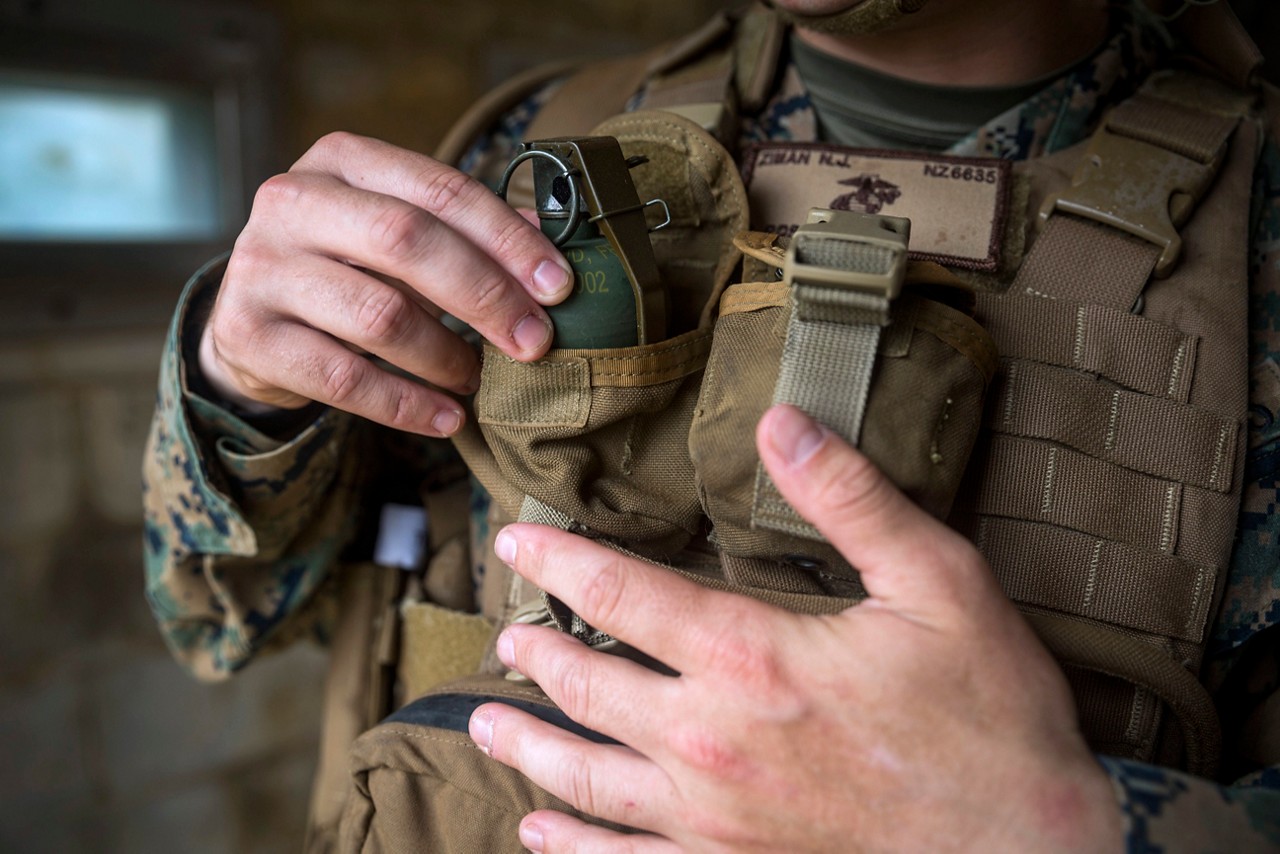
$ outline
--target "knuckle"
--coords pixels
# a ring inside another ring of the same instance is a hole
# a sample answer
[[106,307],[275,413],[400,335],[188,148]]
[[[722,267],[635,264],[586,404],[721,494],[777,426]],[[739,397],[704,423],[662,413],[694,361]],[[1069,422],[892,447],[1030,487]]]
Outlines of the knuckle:
[[222,307],[209,318],[209,333],[215,348],[224,359],[238,351],[242,342],[254,342],[262,337],[261,325],[251,313],[231,307]]
[[628,599],[625,588],[627,575],[617,558],[609,560],[589,571],[582,574],[577,593],[580,612],[593,624],[611,625],[617,622]]
[[599,807],[594,791],[592,766],[581,752],[574,752],[567,755],[560,771],[562,783],[569,802],[590,815],[599,815]]
[[552,685],[558,702],[570,718],[581,723],[590,719],[591,712],[592,684],[594,680],[588,664],[561,659],[552,676]]
[[534,251],[534,247],[530,237],[531,226],[522,219],[516,218],[496,226],[492,232],[489,239],[490,250],[492,255],[499,258],[507,258]]
[[432,220],[424,210],[410,206],[395,205],[377,215],[371,225],[369,235],[374,252],[394,263],[401,264],[415,261],[423,252],[431,231]]
[[236,243],[228,262],[219,293],[220,300],[239,295],[242,288],[251,288],[254,281],[260,280],[269,275],[270,268],[275,262],[275,255],[260,241],[243,234]]
[[495,270],[484,273],[473,281],[471,289],[471,310],[478,316],[489,316],[497,311],[507,299],[509,287],[508,280],[500,273]]
[[378,284],[372,287],[360,302],[355,318],[358,332],[365,342],[397,342],[407,335],[413,327],[413,303],[398,289]]
[[742,778],[746,770],[746,763],[741,753],[722,735],[706,724],[692,722],[672,730],[669,747],[673,755],[691,769],[706,777],[721,781],[734,781]]
[[290,173],[281,173],[268,178],[260,185],[255,193],[252,208],[254,212],[277,209],[297,204],[303,193],[303,182],[299,181],[296,176]]
[[745,636],[735,628],[741,625],[753,625],[749,621],[728,619],[719,630],[709,636],[705,641],[708,659],[714,668],[726,678],[747,686],[754,692],[764,696],[771,696],[785,681],[783,669],[780,665],[778,657],[767,640]]
[[421,203],[424,208],[438,216],[444,217],[452,214],[455,209],[464,208],[474,197],[475,184],[471,178],[462,172],[449,168],[435,166],[422,172],[416,182],[414,195]]
[[409,431],[414,429],[421,423],[420,412],[421,408],[419,399],[410,388],[396,388],[394,401],[389,408],[390,413],[387,419],[387,425],[399,430]]
[[329,157],[340,157],[354,145],[358,144],[362,137],[347,131],[338,130],[329,132],[320,137],[312,147],[310,152]]
[[352,399],[360,383],[360,361],[353,354],[343,353],[326,360],[321,369],[321,387],[326,400],[340,407]]

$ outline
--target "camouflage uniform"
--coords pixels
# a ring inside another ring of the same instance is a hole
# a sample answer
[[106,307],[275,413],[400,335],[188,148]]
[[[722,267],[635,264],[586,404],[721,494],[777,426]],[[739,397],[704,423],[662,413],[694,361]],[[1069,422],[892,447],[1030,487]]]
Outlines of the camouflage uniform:
[[[379,476],[376,466],[390,447],[398,470],[440,482],[458,474],[448,443],[393,434],[343,413],[316,408],[276,423],[247,422],[211,401],[193,374],[197,336],[223,268],[215,261],[191,279],[173,323],[163,360],[157,408],[146,460],[147,594],[165,637],[178,658],[202,679],[223,679],[262,652],[308,633],[323,638],[335,610],[330,573],[360,530]],[[1262,769],[1250,746],[1263,740],[1251,716],[1266,703],[1280,700],[1280,403],[1280,149],[1268,141],[1256,173],[1250,312],[1251,400],[1250,446],[1237,542],[1203,677],[1219,699],[1226,741],[1225,785],[1133,761],[1102,757],[1126,819],[1130,851],[1280,849],[1280,766]],[[1052,153],[1088,137],[1107,107],[1129,96],[1160,59],[1161,36],[1141,23],[1123,26],[1098,53],[1023,103],[988,122],[947,151],[952,154],[1020,159]],[[784,68],[776,95],[760,113],[743,121],[743,141],[812,141],[817,127],[811,102],[793,66]],[[530,120],[554,89],[554,83],[515,109],[463,159],[462,168],[493,183]],[[476,488],[473,503],[473,546],[486,543],[487,497]]]

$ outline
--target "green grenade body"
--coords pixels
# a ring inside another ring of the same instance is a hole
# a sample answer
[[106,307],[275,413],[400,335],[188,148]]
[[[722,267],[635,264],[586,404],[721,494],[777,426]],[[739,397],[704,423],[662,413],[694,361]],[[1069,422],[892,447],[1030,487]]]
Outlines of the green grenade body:
[[[594,223],[583,221],[568,242],[559,247],[574,271],[575,289],[562,303],[546,308],[555,328],[553,347],[598,349],[632,346],[638,343],[636,298],[622,261]],[[553,238],[564,226],[564,220],[551,218],[542,220],[543,231]]]

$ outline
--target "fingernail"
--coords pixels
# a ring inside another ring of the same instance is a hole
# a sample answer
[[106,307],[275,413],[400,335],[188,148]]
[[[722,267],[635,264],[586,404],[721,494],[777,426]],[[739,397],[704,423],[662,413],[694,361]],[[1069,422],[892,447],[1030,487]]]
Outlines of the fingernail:
[[496,643],[496,653],[499,659],[507,668],[515,668],[514,644],[513,640],[508,632],[504,631],[499,636]]
[[541,829],[537,825],[531,824],[520,826],[519,833],[519,837],[521,844],[535,854],[539,854],[543,851],[544,839]]
[[445,410],[438,413],[432,420],[431,425],[434,430],[443,436],[450,436],[458,430],[462,422],[462,416],[460,412],[455,410]]
[[571,271],[563,264],[547,258],[539,264],[534,273],[533,280],[534,287],[541,295],[549,297],[554,296],[567,287],[571,280]]
[[527,315],[518,322],[513,331],[512,336],[518,348],[524,353],[539,351],[551,336],[552,330],[548,320],[532,315]]
[[471,716],[469,723],[469,735],[480,749],[487,755],[491,754],[493,730],[493,722],[491,716],[487,713],[478,713]]
[[498,533],[494,543],[494,550],[496,555],[500,560],[509,565],[513,565],[515,561],[517,552],[517,540],[508,530],[504,529]]
[[805,414],[793,408],[788,407],[781,410],[772,421],[771,442],[778,453],[791,464],[803,463],[815,452],[825,439],[825,430]]

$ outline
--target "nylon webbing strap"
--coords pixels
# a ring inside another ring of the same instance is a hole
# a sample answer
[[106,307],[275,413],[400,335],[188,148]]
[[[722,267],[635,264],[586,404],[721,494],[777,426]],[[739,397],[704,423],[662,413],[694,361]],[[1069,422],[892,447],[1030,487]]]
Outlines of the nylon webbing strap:
[[[1199,643],[1202,639],[1207,612],[1213,599],[1215,568],[1174,555],[1154,553],[1109,540],[1040,523],[993,517],[982,517],[974,542],[988,559],[1004,592],[1015,602],[1047,607],[1140,631]],[[1153,589],[1162,591],[1160,596],[1149,595]]]
[[1116,384],[1141,393],[1185,403],[1189,395],[1197,352],[1198,338],[1168,326],[1125,311],[1095,305],[1013,296],[999,297],[982,293],[978,294],[978,316],[995,341],[1001,356],[1034,361],[1094,374]]
[[[809,223],[799,229],[788,250],[784,278],[791,284],[791,312],[773,402],[796,406],[856,446],[866,406],[881,329],[889,324],[890,303],[900,290],[905,270],[910,223],[904,219],[815,209],[810,212]],[[762,466],[758,466],[751,524],[809,539],[823,541],[823,536],[788,505]]]
[[1135,304],[1152,272],[1160,278],[1169,275],[1181,255],[1182,241],[1178,232],[1218,173],[1230,138],[1239,122],[1239,115],[1226,115],[1145,91],[1117,106],[1094,134],[1070,187],[1047,198],[1039,214],[1044,227],[1015,281],[1016,292],[1128,309]]
[[992,440],[984,474],[984,487],[974,509],[977,513],[1051,524],[1138,547],[1172,554],[1178,538],[1183,486],[1109,464],[1064,447],[1037,441],[996,435]]
[[[594,646],[611,641],[610,636],[594,628],[556,598],[542,590],[543,600],[548,612],[559,629],[590,645]],[[568,515],[530,496],[526,496],[520,510],[518,521],[544,525],[568,531],[575,531],[580,528]]]
[[1109,306],[1127,312],[1145,288],[1160,255],[1160,249],[1150,242],[1074,216],[1056,215],[1050,219],[1034,243],[1015,280],[1014,290],[1027,295]]
[[[998,432],[1057,442],[1093,457],[1166,480],[1172,480],[1224,493],[1231,490],[1239,430],[1238,422],[1202,409],[1109,386],[1074,371],[1021,361],[1007,363],[997,396],[988,410],[988,424]],[[1212,456],[1205,456],[1205,449],[1212,449]]]
[[675,74],[650,80],[639,103],[639,109],[662,109],[684,116],[720,138],[727,132],[726,122],[731,118],[730,111],[734,73],[733,53],[723,52],[713,54]]

